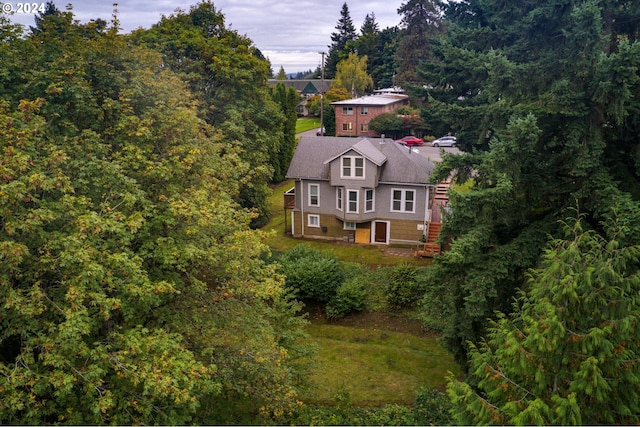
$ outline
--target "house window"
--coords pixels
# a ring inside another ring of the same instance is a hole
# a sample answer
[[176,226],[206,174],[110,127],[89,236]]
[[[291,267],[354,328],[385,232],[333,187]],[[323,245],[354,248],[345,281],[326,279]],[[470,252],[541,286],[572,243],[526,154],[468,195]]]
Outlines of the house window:
[[368,132],[369,130],[368,123],[362,123],[360,127],[360,131],[363,132]]
[[415,213],[415,190],[406,190],[394,189],[392,192],[392,203],[391,210],[395,212],[400,212]]
[[353,107],[342,107],[342,114],[345,115],[353,115]]
[[347,122],[349,123],[343,123],[342,126],[342,130],[345,131],[351,131],[353,128],[353,126],[351,122]]
[[347,212],[350,213],[357,213],[359,212],[358,207],[358,196],[359,194],[358,190],[348,190],[347,193],[348,200],[347,201]]
[[368,115],[368,107],[361,107],[361,115]]
[[343,209],[343,189],[342,187],[338,187],[337,189],[336,187],[336,209],[342,211]]
[[317,184],[309,184],[308,191],[309,189],[309,202],[309,206],[319,206],[319,185]]
[[343,224],[343,229],[346,230],[355,230],[356,228],[356,222],[346,221]]
[[374,191],[373,189],[366,189],[365,192],[365,212],[371,212],[375,210]]
[[315,227],[319,228],[320,226],[319,217],[320,219],[319,215],[314,215],[310,214],[309,216],[308,214],[308,226],[311,227]]
[[341,178],[355,178],[360,179],[364,178],[364,157],[344,156],[342,159],[342,173]]

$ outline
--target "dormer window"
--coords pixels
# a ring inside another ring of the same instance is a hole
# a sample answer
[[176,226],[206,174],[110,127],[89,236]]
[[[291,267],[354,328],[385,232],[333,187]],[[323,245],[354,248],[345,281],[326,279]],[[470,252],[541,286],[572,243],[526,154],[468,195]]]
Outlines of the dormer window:
[[348,156],[342,156],[342,161],[341,178],[364,179],[364,157]]

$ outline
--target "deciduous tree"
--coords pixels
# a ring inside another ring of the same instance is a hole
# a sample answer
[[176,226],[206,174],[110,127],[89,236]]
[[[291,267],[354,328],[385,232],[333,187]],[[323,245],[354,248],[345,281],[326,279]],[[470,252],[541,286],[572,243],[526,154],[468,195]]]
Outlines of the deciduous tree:
[[355,53],[350,53],[348,57],[337,64],[337,71],[332,86],[344,89],[350,93],[352,98],[358,97],[363,95],[367,89],[373,89],[373,81],[370,75],[367,74],[367,56],[359,56]]
[[240,157],[251,165],[251,169],[243,179],[238,200],[244,208],[254,209],[259,215],[252,221],[252,227],[258,227],[268,221],[269,213],[267,205],[268,185],[273,175],[273,169],[269,163],[272,154],[280,150],[283,117],[270,95],[267,81],[272,75],[269,62],[265,60],[249,38],[225,27],[225,16],[209,1],[203,1],[190,8],[189,12],[179,11],[168,17],[164,17],[149,30],[138,30],[133,33],[133,41],[163,53],[165,64],[184,78],[201,104],[200,109],[207,122],[223,133],[229,149],[237,152]]
[[[303,320],[293,317],[299,308],[283,290],[283,279],[270,264],[261,234],[247,228],[254,214],[237,203],[243,179],[252,170],[217,130],[200,119],[197,100],[159,53],[129,43],[112,27],[103,29],[95,23],[79,25],[68,12],[44,16],[38,31],[26,38],[8,38],[2,49],[14,63],[0,65],[2,79],[15,84],[4,90],[0,104],[0,289],[0,421],[11,424],[187,424],[227,424],[241,413],[251,417],[278,415],[296,405],[291,359],[304,350],[297,342]],[[0,34],[15,34],[14,29],[0,22]],[[215,32],[214,22],[202,25]],[[10,70],[23,69],[21,76]]]

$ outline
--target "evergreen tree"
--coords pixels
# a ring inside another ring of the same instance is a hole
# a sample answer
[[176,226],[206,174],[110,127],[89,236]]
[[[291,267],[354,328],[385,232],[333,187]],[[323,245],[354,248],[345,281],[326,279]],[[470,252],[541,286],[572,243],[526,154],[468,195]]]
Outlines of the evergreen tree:
[[274,168],[274,173],[273,182],[280,182],[284,180],[289,166],[295,150],[296,138],[296,127],[297,117],[296,108],[300,98],[295,89],[291,87],[287,88],[282,83],[278,83],[273,90],[272,95],[273,99],[280,107],[282,113],[286,118],[283,124],[284,128],[282,132],[282,140],[279,145],[280,149],[272,158],[271,163]]
[[279,80],[287,80],[287,76],[283,67],[282,65],[281,67],[277,75],[276,74],[276,79]]
[[325,63],[325,78],[329,79],[333,79],[337,71],[337,64],[351,52],[348,47],[350,43],[356,40],[357,36],[355,28],[351,18],[346,1],[342,7],[340,14],[341,16],[335,28],[337,32],[332,33],[331,37],[332,43],[329,47],[329,51]]
[[407,88],[411,85],[422,85],[418,71],[421,62],[426,61],[432,58],[430,43],[430,39],[442,33],[442,2],[438,0],[407,0],[398,10],[398,14],[402,16],[400,25],[401,32],[396,53],[396,74],[394,81],[396,85]]
[[640,318],[640,277],[638,273],[640,246],[625,246],[617,239],[631,230],[623,223],[608,224],[605,239],[593,230],[584,231],[581,220],[566,226],[567,240],[555,239],[549,244],[539,267],[526,276],[530,291],[519,294],[511,316],[499,315],[489,328],[487,340],[470,350],[471,381],[478,383],[476,391],[467,383],[452,380],[447,388],[454,406],[453,412],[456,422],[461,425],[633,425],[640,421],[640,344],[638,337]]
[[375,88],[386,88],[393,87],[394,83],[394,78],[396,67],[396,53],[399,37],[399,28],[395,27],[389,27],[381,31],[378,38],[378,43],[376,49],[376,54],[369,58],[372,67],[371,74]]
[[379,38],[380,30],[375,18],[375,14],[373,12],[367,14],[361,27],[360,34],[354,43],[354,49],[360,57],[366,56],[368,58],[366,71],[370,76],[375,65],[373,59],[380,56],[379,47]]
[[[590,226],[601,232],[600,222],[612,215],[612,207],[618,205],[620,221],[639,225],[638,185],[640,174],[637,160],[639,123],[637,114],[640,98],[640,46],[637,29],[628,26],[630,16],[640,17],[638,7],[628,2],[594,1],[557,2],[552,0],[533,3],[525,1],[499,2],[471,1],[453,4],[447,12],[451,25],[445,37],[434,44],[435,61],[422,64],[423,80],[433,84],[423,91],[429,107],[422,110],[423,117],[436,128],[456,131],[463,156],[445,156],[434,180],[455,176],[457,182],[470,182],[470,189],[464,193],[451,190],[449,206],[452,214],[446,216],[442,234],[451,242],[451,250],[444,253],[432,270],[432,286],[427,297],[436,302],[425,313],[431,324],[443,328],[447,345],[464,361],[468,342],[478,342],[485,332],[486,320],[497,310],[508,312],[517,287],[526,289],[525,272],[539,261],[548,236],[558,236],[557,220],[565,216],[567,207],[576,201]],[[618,238],[623,245],[640,240],[640,228],[633,226]],[[625,15],[624,25],[614,17]]]

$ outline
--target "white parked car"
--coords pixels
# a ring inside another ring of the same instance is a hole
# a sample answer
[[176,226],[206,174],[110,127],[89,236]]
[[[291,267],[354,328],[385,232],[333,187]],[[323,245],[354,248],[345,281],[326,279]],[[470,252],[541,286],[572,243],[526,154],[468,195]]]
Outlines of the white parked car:
[[435,147],[452,147],[456,145],[456,137],[454,136],[444,136],[440,138],[433,141],[432,142],[432,146]]

